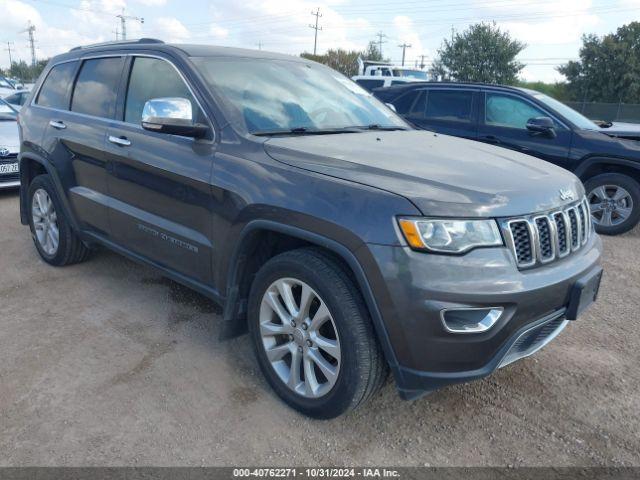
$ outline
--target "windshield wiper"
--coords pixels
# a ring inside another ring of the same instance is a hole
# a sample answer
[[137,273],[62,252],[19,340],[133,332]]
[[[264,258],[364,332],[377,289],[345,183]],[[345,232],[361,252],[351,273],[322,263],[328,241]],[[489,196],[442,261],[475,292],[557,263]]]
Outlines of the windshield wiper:
[[269,130],[252,132],[253,135],[260,136],[294,135],[320,135],[329,134],[352,133],[358,133],[362,131],[356,127],[335,128],[325,129],[310,129],[306,127],[295,127],[290,129],[276,130]]
[[349,128],[357,128],[363,130],[371,130],[384,131],[409,130],[405,127],[394,125],[388,125],[374,124],[370,124],[365,126],[355,126]]

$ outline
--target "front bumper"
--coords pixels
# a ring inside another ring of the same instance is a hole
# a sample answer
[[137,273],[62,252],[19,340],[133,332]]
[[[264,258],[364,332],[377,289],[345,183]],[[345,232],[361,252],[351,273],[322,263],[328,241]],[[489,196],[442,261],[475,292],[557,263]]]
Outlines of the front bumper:
[[[382,277],[374,286],[385,291],[373,293],[384,301],[384,305],[379,305],[396,361],[392,367],[401,396],[410,399],[449,384],[460,383],[487,376],[496,369],[518,359],[532,354],[556,336],[568,324],[564,318],[573,288],[577,280],[599,269],[602,244],[598,236],[594,235],[582,249],[559,261],[530,270],[517,270],[511,251],[505,248],[477,249],[463,256],[432,255],[413,251],[406,247],[368,245]],[[447,332],[441,320],[441,312],[447,308],[503,308],[503,313],[493,327],[483,333],[459,334]]]

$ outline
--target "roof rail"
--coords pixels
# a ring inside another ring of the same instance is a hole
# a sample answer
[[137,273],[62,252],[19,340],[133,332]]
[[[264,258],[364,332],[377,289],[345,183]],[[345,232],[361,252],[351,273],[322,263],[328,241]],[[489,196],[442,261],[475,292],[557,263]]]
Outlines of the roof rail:
[[141,38],[139,39],[131,40],[113,41],[98,43],[75,47],[68,51],[74,51],[100,47],[107,46],[131,45],[140,44],[164,44],[165,42],[161,40],[152,38]]

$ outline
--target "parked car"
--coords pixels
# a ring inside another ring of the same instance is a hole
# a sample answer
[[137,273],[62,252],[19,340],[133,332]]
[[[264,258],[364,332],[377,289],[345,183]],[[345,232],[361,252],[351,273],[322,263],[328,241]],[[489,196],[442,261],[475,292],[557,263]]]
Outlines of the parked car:
[[625,122],[594,122],[600,127],[602,132],[610,136],[625,139],[640,141],[640,124],[629,123]]
[[18,161],[19,143],[18,126],[16,121],[18,113],[11,105],[0,99],[0,190],[10,188],[15,188],[20,185],[19,178]]
[[14,108],[19,111],[26,101],[30,93],[30,90],[19,90],[14,93],[4,96],[3,100],[8,103]]
[[493,144],[547,160],[575,173],[585,184],[592,214],[598,232],[613,235],[625,232],[633,228],[640,219],[640,143],[606,135],[607,131],[564,104],[539,92],[520,88],[479,84],[445,83],[422,83],[375,90],[373,94],[386,103],[391,103],[403,117],[419,128]]
[[0,97],[13,93],[17,90],[20,85],[18,85],[13,81],[6,77],[0,76]]
[[77,48],[51,59],[19,117],[21,133],[21,222],[29,225],[36,249],[44,261],[57,267],[85,260],[92,245],[100,244],[151,267],[222,304],[225,336],[249,332],[261,370],[277,394],[298,411],[317,418],[332,418],[362,404],[381,387],[390,368],[402,397],[410,400],[442,386],[476,379],[542,348],[594,301],[601,276],[601,241],[593,231],[582,184],[572,173],[520,153],[413,129],[383,104],[341,74],[305,59],[265,52],[207,46],[173,46],[149,39]]

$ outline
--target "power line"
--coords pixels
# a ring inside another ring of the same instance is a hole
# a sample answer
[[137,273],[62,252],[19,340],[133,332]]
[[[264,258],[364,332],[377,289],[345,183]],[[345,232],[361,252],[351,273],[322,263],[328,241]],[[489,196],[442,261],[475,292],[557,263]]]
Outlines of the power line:
[[320,17],[322,17],[322,14],[320,14],[320,8],[318,7],[316,12],[311,11],[311,15],[315,16],[315,26],[313,25],[309,25],[309,27],[315,30],[314,37],[314,53],[313,51],[314,56],[316,55],[317,47],[317,42],[318,30],[322,30],[322,27],[319,27],[318,22]]

